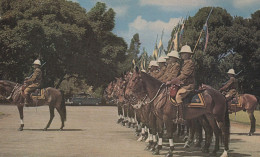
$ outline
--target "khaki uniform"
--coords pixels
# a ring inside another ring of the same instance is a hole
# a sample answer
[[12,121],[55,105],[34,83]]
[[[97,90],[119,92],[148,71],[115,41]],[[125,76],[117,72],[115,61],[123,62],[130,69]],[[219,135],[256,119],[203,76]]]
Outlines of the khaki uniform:
[[177,77],[179,73],[180,69],[180,66],[178,62],[173,62],[175,63],[170,63],[167,65],[165,73],[161,79],[163,83],[164,82],[165,83],[172,80],[172,79]]
[[195,66],[194,61],[193,63],[192,59],[187,59],[189,60],[184,60],[184,63],[181,69],[181,73],[180,74],[177,78],[184,83],[183,85],[178,91],[176,95],[176,101],[177,103],[181,103],[183,102],[183,98],[185,98],[190,92],[194,90],[195,86],[195,75],[194,77]]
[[156,78],[161,81],[162,81],[162,79],[166,71],[166,66],[162,66],[164,67],[160,68],[159,72],[156,74]]
[[25,95],[28,95],[36,89],[40,87],[42,79],[42,72],[40,68],[36,68],[34,71],[34,72],[31,78],[27,80],[26,79],[26,83],[30,84],[29,85],[24,91]]
[[151,76],[157,79],[157,75],[159,71],[157,70],[152,71],[150,72],[150,76]]
[[236,95],[237,91],[236,92],[238,84],[238,83],[236,78],[232,77],[230,77],[229,81],[219,90],[222,91],[227,91],[227,93],[225,97],[228,98],[234,97]]

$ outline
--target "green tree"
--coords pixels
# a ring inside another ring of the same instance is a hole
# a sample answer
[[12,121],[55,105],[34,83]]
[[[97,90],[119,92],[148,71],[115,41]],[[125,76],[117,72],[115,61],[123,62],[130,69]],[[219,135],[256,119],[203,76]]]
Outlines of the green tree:
[[86,83],[95,87],[101,86],[109,82],[117,75],[118,68],[117,64],[124,61],[127,46],[123,39],[110,32],[114,29],[114,19],[115,13],[112,8],[107,11],[105,3],[97,3],[95,7],[88,12],[77,3],[64,0],[26,0],[22,1],[16,0],[11,1],[7,0],[0,0],[0,12],[1,16],[0,25],[0,44],[1,48],[0,65],[0,71],[5,79],[22,82],[24,77],[28,76],[33,60],[38,58],[43,62],[47,62],[43,69],[45,78],[45,86],[54,86],[58,87],[63,80],[65,75],[76,75],[81,79],[85,79]]

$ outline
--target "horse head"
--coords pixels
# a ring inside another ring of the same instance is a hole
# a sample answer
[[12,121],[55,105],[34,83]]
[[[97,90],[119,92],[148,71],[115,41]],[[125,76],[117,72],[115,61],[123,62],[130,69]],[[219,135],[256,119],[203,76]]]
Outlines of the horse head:
[[126,99],[132,103],[132,104],[136,104],[138,100],[140,100],[146,95],[146,91],[145,86],[142,79],[141,73],[137,67],[136,69],[133,73],[129,79],[129,80],[126,86],[125,95]]

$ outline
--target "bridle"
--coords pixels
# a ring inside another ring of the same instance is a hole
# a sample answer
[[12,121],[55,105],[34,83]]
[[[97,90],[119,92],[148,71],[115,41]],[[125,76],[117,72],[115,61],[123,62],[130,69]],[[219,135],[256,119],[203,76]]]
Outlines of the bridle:
[[18,87],[18,83],[16,83],[16,84],[8,97],[5,98],[8,100],[10,100],[14,92],[17,88]]

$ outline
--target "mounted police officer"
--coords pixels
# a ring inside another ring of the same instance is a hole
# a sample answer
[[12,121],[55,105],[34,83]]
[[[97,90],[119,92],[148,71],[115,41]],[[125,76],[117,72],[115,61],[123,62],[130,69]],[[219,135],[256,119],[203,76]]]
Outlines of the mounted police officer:
[[172,80],[171,82],[167,82],[167,84],[171,84],[177,80],[182,82],[183,83],[181,87],[178,91],[176,95],[176,101],[178,105],[178,112],[176,122],[184,124],[185,123],[184,116],[184,107],[183,100],[188,94],[194,90],[195,86],[195,79],[194,74],[195,68],[195,64],[191,58],[191,56],[193,55],[193,51],[192,53],[190,46],[186,45],[182,47],[180,53],[181,59],[185,60],[184,61],[181,68],[180,74],[177,78]]
[[162,79],[166,71],[166,61],[165,57],[161,56],[158,60],[159,67],[159,71],[157,75],[156,76],[157,79],[161,81],[163,81],[163,79]]
[[26,78],[24,82],[27,86],[24,91],[25,97],[25,101],[24,105],[27,106],[32,103],[32,101],[30,97],[30,94],[34,91],[41,86],[42,76],[42,72],[40,68],[41,64],[40,60],[36,59],[38,60],[35,60],[33,64],[34,70],[34,71],[31,77],[30,78]]
[[162,82],[166,82],[170,81],[178,76],[180,69],[180,64],[178,62],[179,58],[180,60],[178,52],[174,50],[167,54],[168,58],[166,58],[166,63],[167,65],[165,73],[163,77],[162,78]]
[[158,68],[159,66],[157,62],[158,61],[151,61],[149,65],[151,68],[149,72],[149,73],[152,77],[156,78],[157,73],[159,72]]
[[230,78],[228,82],[221,88],[220,87],[220,92],[221,92],[225,91],[226,95],[225,96],[227,100],[228,101],[232,99],[237,94],[237,90],[238,82],[236,78],[235,77],[235,73],[234,69],[229,69],[229,71],[227,73]]

